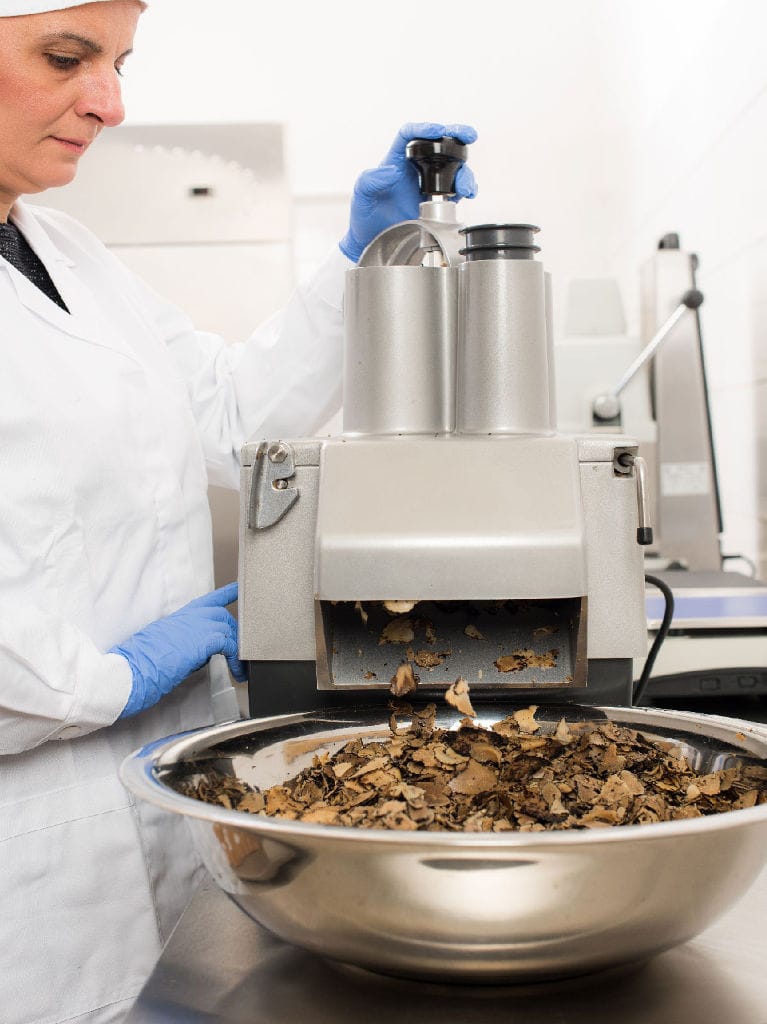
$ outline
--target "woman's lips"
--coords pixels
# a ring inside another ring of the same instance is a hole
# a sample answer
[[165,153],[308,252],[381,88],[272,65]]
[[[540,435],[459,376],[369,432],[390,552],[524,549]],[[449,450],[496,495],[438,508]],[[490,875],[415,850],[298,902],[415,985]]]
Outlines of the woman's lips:
[[66,148],[71,152],[79,153],[83,153],[89,144],[89,140],[78,140],[51,136],[52,139]]

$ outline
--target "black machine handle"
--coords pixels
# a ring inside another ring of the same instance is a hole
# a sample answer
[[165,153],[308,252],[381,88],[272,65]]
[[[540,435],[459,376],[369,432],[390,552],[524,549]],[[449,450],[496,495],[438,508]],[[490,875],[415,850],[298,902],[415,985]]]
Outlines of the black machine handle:
[[468,153],[468,146],[451,137],[443,137],[438,139],[413,139],[406,145],[406,155],[414,164],[418,173],[421,191],[426,195],[455,195],[455,180],[458,170],[466,161]]

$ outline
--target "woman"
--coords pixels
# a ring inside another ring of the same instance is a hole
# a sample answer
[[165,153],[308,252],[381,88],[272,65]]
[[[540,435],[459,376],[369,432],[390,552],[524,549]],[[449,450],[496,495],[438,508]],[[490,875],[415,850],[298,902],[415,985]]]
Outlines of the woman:
[[[237,676],[236,625],[224,606],[236,598],[236,584],[212,593],[212,549],[206,492],[208,481],[237,487],[239,447],[248,436],[306,435],[327,419],[340,401],[342,275],[378,231],[417,214],[419,185],[403,153],[409,137],[449,134],[471,142],[475,132],[462,126],[410,125],[401,131],[382,166],[362,175],[355,188],[348,234],[311,283],[299,291],[287,308],[240,346],[195,331],[181,312],[158,298],[76,222],[57,212],[24,204],[19,197],[68,183],[99,131],[123,121],[119,73],[131,50],[143,3],[138,0],[102,0],[80,5],[70,0],[0,0],[0,733],[0,1016],[5,1024],[120,1021],[135,998],[201,875],[182,822],[133,803],[117,781],[116,768],[127,753],[151,739],[237,714],[223,653]],[[473,177],[465,168],[457,186],[461,195],[473,194]]]

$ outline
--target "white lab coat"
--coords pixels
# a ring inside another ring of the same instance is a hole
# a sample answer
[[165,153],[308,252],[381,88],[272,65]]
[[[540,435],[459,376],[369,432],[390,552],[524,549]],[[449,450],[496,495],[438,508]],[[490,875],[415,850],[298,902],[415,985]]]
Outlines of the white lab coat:
[[130,692],[130,670],[125,659],[103,652],[149,622],[167,614],[213,587],[211,530],[206,495],[207,482],[238,486],[238,450],[247,436],[299,436],[314,431],[340,404],[342,272],[351,265],[340,253],[331,257],[310,286],[299,291],[286,309],[242,345],[226,346],[215,336],[196,332],[181,312],[161,300],[77,223],[60,213],[17,203],[11,215],[46,266],[71,313],[66,313],[0,258],[0,1019],[6,1024],[119,1021],[136,996],[201,874],[183,822],[132,801],[117,779],[117,765],[130,751],[155,738],[211,722],[211,677],[220,718],[237,716],[224,659],[217,658],[150,711],[114,724]]

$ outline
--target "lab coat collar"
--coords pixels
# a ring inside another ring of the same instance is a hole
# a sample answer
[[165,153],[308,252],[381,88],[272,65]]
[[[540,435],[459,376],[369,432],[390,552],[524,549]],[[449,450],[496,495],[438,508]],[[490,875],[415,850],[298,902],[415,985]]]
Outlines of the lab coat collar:
[[63,310],[17,269],[5,261],[0,259],[0,265],[10,276],[20,302],[33,313],[49,323],[53,328],[95,345],[117,351],[138,363],[136,355],[117,334],[112,325],[107,325],[99,314],[93,295],[78,274],[73,272],[76,262],[58,248],[37,218],[33,209],[22,202],[16,202],[11,211],[11,218],[44,264],[69,311]]
[[71,267],[75,266],[75,262],[58,248],[39,223],[31,208],[21,201],[17,201],[10,210],[10,218],[24,235],[32,248],[49,270],[53,263],[58,263]]

